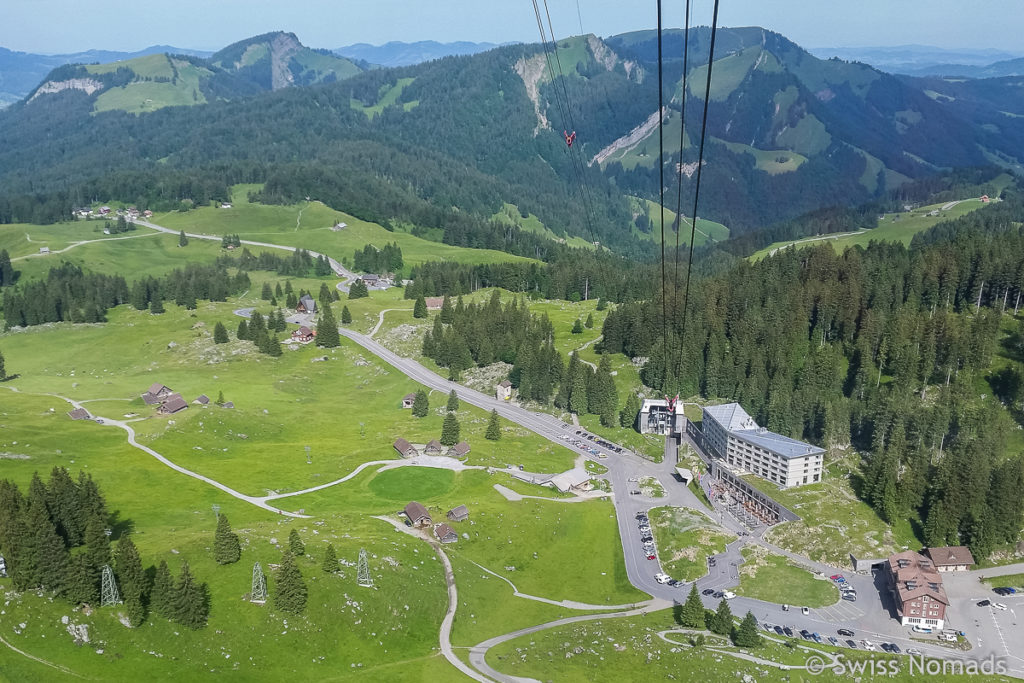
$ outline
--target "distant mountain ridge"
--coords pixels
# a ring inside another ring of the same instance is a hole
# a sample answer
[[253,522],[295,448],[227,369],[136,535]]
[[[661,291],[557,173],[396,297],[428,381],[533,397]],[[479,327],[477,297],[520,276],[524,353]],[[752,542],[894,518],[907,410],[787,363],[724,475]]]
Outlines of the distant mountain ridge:
[[977,78],[985,78],[1020,75],[1021,60],[1024,56],[1024,51],[1014,52],[989,48],[976,49],[962,48],[944,48],[932,46],[905,45],[881,47],[830,47],[810,48],[808,52],[822,59],[836,57],[850,61],[858,61],[872,66],[880,70],[895,74],[919,76],[955,76]]
[[94,49],[82,52],[52,55],[36,54],[9,50],[0,46],[0,108],[23,98],[39,85],[42,80],[52,69],[66,64],[79,63],[98,63],[113,62],[162,53],[186,55],[200,57],[208,57],[212,52],[162,45],[154,45],[135,52],[126,52]]
[[392,41],[378,46],[365,43],[359,43],[337,48],[333,53],[352,59],[359,60],[372,64],[386,67],[409,66],[449,56],[460,56],[476,54],[498,47],[500,45],[484,42],[479,43],[463,41],[444,43],[429,40],[409,43],[398,41]]

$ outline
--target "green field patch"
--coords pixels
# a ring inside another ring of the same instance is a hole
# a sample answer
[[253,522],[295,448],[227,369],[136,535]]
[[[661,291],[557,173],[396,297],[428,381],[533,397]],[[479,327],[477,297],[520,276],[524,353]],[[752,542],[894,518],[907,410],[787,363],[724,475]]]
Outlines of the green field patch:
[[496,212],[491,218],[494,221],[508,225],[517,226],[523,230],[531,233],[540,235],[567,245],[573,247],[591,249],[597,249],[593,243],[577,236],[560,237],[546,227],[540,219],[534,214],[529,214],[524,218],[518,208],[512,204],[505,203],[500,211]]
[[449,492],[454,486],[455,476],[454,471],[429,468],[401,468],[380,473],[370,481],[369,488],[375,496],[389,500],[406,502],[420,498],[435,498]]
[[[640,239],[655,241],[660,241],[661,216],[659,218],[659,204],[651,200],[634,197],[630,197],[633,207],[634,214],[646,214],[651,226],[650,232],[642,232],[633,227],[633,234]],[[709,240],[716,242],[727,240],[729,235],[729,228],[720,223],[698,217],[696,230],[694,234],[694,246],[700,246],[706,244]],[[677,214],[667,206],[663,210],[666,233],[666,241],[670,241],[674,244],[676,237],[674,227]],[[683,232],[679,238],[681,244],[689,243],[691,220],[685,215],[682,220]]]
[[817,608],[835,603],[839,597],[837,588],[826,578],[821,578],[806,570],[791,564],[785,557],[771,554],[760,546],[747,546],[742,549],[744,561],[739,570],[741,584],[734,590],[740,595],[773,603]]
[[770,176],[795,171],[808,159],[804,156],[788,150],[761,150],[748,145],[712,138],[722,143],[731,151],[737,154],[749,154],[754,158],[755,168],[767,172]]
[[[715,60],[712,73],[710,96],[712,101],[724,101],[738,88],[757,61],[763,49],[759,44],[733,53],[725,57]],[[690,95],[703,100],[704,92],[704,85],[707,80],[708,65],[703,65],[691,71],[689,83]]]
[[801,118],[795,126],[782,130],[776,137],[775,143],[781,147],[790,149],[807,156],[813,156],[824,151],[831,143],[832,137],[827,131],[825,126],[814,114],[807,114]]
[[[103,229],[111,224],[104,220],[77,220],[68,222],[42,225],[18,223],[10,224],[0,224],[0,249],[6,249],[12,259],[20,259],[24,257],[34,257],[53,259],[67,258],[63,255],[40,254],[40,249],[44,247],[53,252],[63,249],[77,242],[139,236],[155,232],[140,226],[135,230],[121,235],[108,236],[103,234]],[[22,268],[17,262],[14,268]],[[30,259],[24,258],[22,262]]]
[[667,507],[657,507],[649,511],[651,526],[660,558],[662,569],[672,577],[682,581],[693,581],[707,574],[707,557],[724,552],[727,544],[736,539],[735,535],[714,524],[709,518],[685,508]]
[[[379,92],[377,101],[373,105],[368,105],[355,98],[350,99],[350,105],[352,109],[363,112],[371,121],[377,115],[381,113],[385,107],[392,106],[396,103],[404,88],[413,82],[416,78],[410,77],[396,79],[396,83],[382,85]],[[405,103],[402,107],[408,107],[404,110],[407,111],[412,108],[407,106],[410,103]]]
[[990,587],[1001,587],[1006,586],[1016,588],[1019,594],[1024,588],[1024,573],[1020,573],[991,577],[987,577],[980,580]]
[[85,69],[90,73],[97,74],[112,73],[122,68],[131,69],[139,78],[172,78],[174,74],[169,56],[163,53],[157,53],[120,61],[101,64],[93,64],[85,65]]

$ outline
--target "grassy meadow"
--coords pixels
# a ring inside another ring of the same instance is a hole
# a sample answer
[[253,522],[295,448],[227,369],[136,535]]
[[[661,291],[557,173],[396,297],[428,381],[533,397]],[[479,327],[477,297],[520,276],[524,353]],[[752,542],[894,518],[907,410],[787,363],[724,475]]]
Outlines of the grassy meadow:
[[839,591],[831,581],[826,578],[820,578],[808,571],[792,564],[785,557],[771,554],[760,546],[748,545],[741,550],[745,562],[739,567],[740,585],[734,590],[737,594],[778,604],[800,605],[815,608],[834,604],[839,598]]
[[672,577],[682,581],[693,581],[707,573],[707,557],[724,552],[727,544],[736,539],[735,535],[718,526],[702,515],[683,508],[657,507],[649,511],[651,527],[660,556],[662,569]]

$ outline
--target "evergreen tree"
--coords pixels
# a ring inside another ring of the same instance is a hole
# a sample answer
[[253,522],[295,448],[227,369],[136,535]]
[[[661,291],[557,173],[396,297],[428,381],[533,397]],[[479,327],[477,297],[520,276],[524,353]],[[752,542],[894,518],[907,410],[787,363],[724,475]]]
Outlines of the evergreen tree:
[[171,609],[174,616],[174,621],[194,630],[199,629],[206,625],[208,614],[208,605],[207,588],[205,584],[198,584],[192,575],[187,561],[183,561],[180,575],[174,590],[173,601]]
[[236,338],[239,340],[248,340],[249,338],[248,327],[247,322],[244,318],[239,321],[236,332]]
[[759,647],[762,643],[762,639],[758,629],[758,623],[752,612],[748,611],[740,625],[735,631],[733,638],[734,644],[739,647],[750,648]]
[[362,279],[356,279],[350,286],[348,298],[353,299],[365,298],[369,296],[368,288]]
[[588,405],[587,388],[587,376],[589,373],[589,368],[581,363],[577,363],[574,374],[570,379],[570,386],[568,398],[569,403],[568,405],[570,412],[580,415],[586,413]]
[[77,554],[69,560],[67,567],[67,577],[64,594],[65,598],[73,604],[87,604],[94,605],[100,602],[100,587],[86,554]]
[[[444,297],[442,306],[439,317],[440,317],[442,323],[447,324],[453,323],[455,318],[454,311],[450,298],[446,296]],[[416,316],[419,317],[426,317],[424,316]],[[425,301],[424,303],[424,309],[425,307]]]
[[219,564],[230,564],[236,562],[240,559],[240,543],[237,534],[233,533],[226,515],[220,514],[218,516],[214,542],[214,555],[215,561]]
[[277,282],[275,286],[274,293],[275,297],[281,299],[284,295],[280,282]]
[[597,311],[603,311],[607,309],[607,303],[603,298],[599,298],[596,308]]
[[172,576],[165,560],[161,560],[157,568],[149,600],[150,610],[169,620],[174,618],[175,590]]
[[146,591],[146,578],[137,549],[129,536],[124,536],[119,540],[115,553],[115,572],[120,588],[126,614],[131,625],[135,627],[142,623],[145,617],[145,611],[143,603],[143,597]]
[[715,612],[711,613],[708,619],[708,628],[713,632],[722,635],[730,635],[733,629],[733,620],[731,610],[727,600],[722,598]]
[[265,348],[265,353],[273,357],[279,357],[283,355],[283,351],[280,343],[276,335],[266,337]]
[[14,271],[8,251],[5,248],[0,251],[0,287],[13,285],[18,274]]
[[96,518],[104,525],[109,518],[105,501],[97,486],[90,475],[87,475],[84,471],[80,471],[78,481],[77,489],[79,497],[78,512],[81,526],[84,530],[92,518]]
[[302,541],[297,531],[294,527],[290,530],[289,537],[289,550],[293,556],[297,557],[304,555],[305,551],[304,543]]
[[325,551],[321,566],[324,571],[328,573],[336,573],[338,570],[338,562],[334,545],[329,543]]
[[223,392],[221,389],[218,393],[218,396],[216,402],[217,405],[222,405],[226,402],[224,398]]
[[36,472],[30,485],[25,520],[25,534],[22,538],[22,546],[18,564],[25,562],[24,567],[30,580],[29,588],[38,586],[59,594],[64,588],[69,557],[62,538],[58,535],[49,515],[47,507],[47,495],[45,486]]
[[[221,344],[229,342],[227,330],[222,322],[218,321],[215,325],[213,337],[216,344]],[[241,323],[244,324],[244,319]]]
[[684,627],[696,629],[705,627],[705,609],[703,605],[697,589],[696,582],[691,584],[691,588],[685,603],[682,608],[680,618],[680,625]]
[[3,356],[2,352],[0,352],[0,381],[3,381],[7,379],[7,375],[5,365],[5,360]]
[[163,303],[163,299],[159,293],[156,293],[152,298],[150,302],[150,313],[155,315],[159,314],[163,314],[165,310]]
[[352,316],[346,304],[342,309],[341,318],[341,323],[345,325],[351,324],[352,320]]
[[453,412],[459,410],[459,400],[455,389],[452,389],[450,393],[447,401],[446,410],[449,412]]
[[79,492],[77,486],[65,468],[55,466],[51,472],[50,479],[46,488],[47,496],[47,506],[58,533],[64,541],[67,547],[74,547],[79,545],[83,542],[84,530],[79,512]]
[[496,409],[492,409],[487,429],[485,434],[485,438],[493,441],[500,440],[501,436],[501,431],[500,427],[499,416]]
[[584,330],[583,326],[580,320],[577,318],[575,321],[571,330],[571,334],[582,334]]
[[429,411],[429,400],[426,391],[422,390],[417,390],[412,409],[412,415],[416,417],[426,417]]
[[85,554],[98,579],[102,566],[111,564],[111,552],[109,539],[104,521],[94,514],[86,526],[85,535]]
[[450,412],[446,414],[443,424],[440,443],[447,446],[453,446],[460,441],[460,425],[455,413]]
[[179,233],[178,247],[184,247],[188,245],[188,239],[183,229]]
[[324,305],[321,310],[321,314],[317,324],[316,337],[316,345],[324,348],[334,348],[340,346],[340,335],[338,331],[338,326],[332,310],[329,305]]
[[420,295],[415,302],[413,312],[413,317],[419,319],[428,317],[428,313],[425,298]]
[[594,321],[592,313],[589,313],[584,324],[587,329],[592,329],[594,326]]
[[279,610],[296,614],[301,614],[305,609],[307,598],[307,589],[302,577],[301,573],[290,551],[285,551],[282,556],[280,568],[278,569],[274,588],[274,606]]
[[634,426],[642,404],[640,398],[636,393],[631,391],[627,399],[625,406],[619,414],[620,427],[629,428]]

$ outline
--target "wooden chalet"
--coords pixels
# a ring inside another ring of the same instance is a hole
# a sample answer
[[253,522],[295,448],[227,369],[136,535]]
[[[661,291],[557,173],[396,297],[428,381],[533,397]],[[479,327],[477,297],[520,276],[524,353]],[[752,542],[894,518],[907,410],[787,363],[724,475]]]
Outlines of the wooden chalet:
[[180,394],[172,394],[163,402],[157,410],[158,413],[168,415],[182,411],[188,407],[187,403]]
[[441,543],[454,543],[458,541],[458,535],[447,523],[440,523],[434,527],[434,534]]
[[467,506],[463,504],[456,507],[448,511],[447,516],[448,519],[455,522],[461,522],[467,520],[469,516],[469,512]]
[[419,502],[413,501],[406,505],[404,509],[404,513],[412,526],[421,527],[432,525],[432,520],[426,508]]
[[400,455],[406,458],[418,456],[418,451],[407,441],[403,438],[399,438],[394,442],[393,446]]
[[428,455],[439,455],[443,453],[443,447],[441,443],[436,439],[429,441],[424,450],[424,453]]

